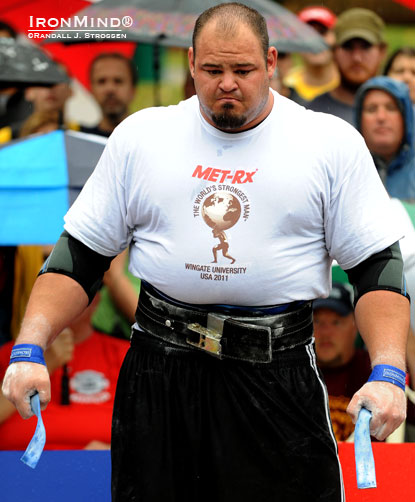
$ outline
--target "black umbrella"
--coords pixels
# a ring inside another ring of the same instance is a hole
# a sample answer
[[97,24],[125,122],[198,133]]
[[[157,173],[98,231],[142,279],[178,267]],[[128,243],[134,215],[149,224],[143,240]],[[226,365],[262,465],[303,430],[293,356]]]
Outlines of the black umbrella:
[[[55,36],[65,34],[65,43],[71,43],[94,40],[91,36],[102,41],[101,35],[106,33],[116,36],[121,33],[126,36],[125,40],[147,43],[157,43],[165,46],[186,48],[190,46],[194,23],[199,14],[208,8],[225,2],[217,0],[121,0],[116,3],[112,0],[103,0],[98,3],[87,7],[71,18],[69,22],[70,28],[65,27],[55,31]],[[282,6],[270,0],[244,0],[245,4],[258,10],[266,19],[270,38],[270,43],[282,52],[319,52],[326,49],[326,44],[320,35],[313,29],[298,19],[296,15]],[[83,24],[80,28],[80,20],[88,19],[88,25]],[[60,38],[52,38],[50,42],[57,42]],[[76,34],[72,32],[77,27]]]
[[63,82],[67,82],[68,78],[63,69],[49,58],[44,52],[37,47],[31,44],[22,42],[12,38],[0,37],[0,87],[28,86],[33,85],[51,85]]
[[[123,36],[122,40],[153,44],[154,50],[153,63],[155,85],[154,89],[156,105],[160,104],[160,46],[188,48],[192,43],[192,34],[195,22],[199,14],[208,8],[225,2],[218,0],[121,0],[117,3],[112,0],[103,0],[82,10],[67,22],[65,27],[54,31],[43,43],[62,41],[66,44],[96,41],[115,40],[107,37]],[[287,9],[271,0],[244,0],[245,4],[258,10],[266,19],[271,44],[282,52],[319,52],[327,48],[324,39],[312,28]]]

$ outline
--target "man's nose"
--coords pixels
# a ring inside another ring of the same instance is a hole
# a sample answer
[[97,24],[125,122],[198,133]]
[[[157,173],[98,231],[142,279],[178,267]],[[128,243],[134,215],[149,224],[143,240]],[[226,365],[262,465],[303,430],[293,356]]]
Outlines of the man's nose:
[[330,336],[331,332],[332,331],[329,323],[325,322],[317,322],[319,323],[314,323],[314,334],[317,336]]
[[364,57],[364,51],[360,48],[354,48],[352,51],[352,58],[354,62],[360,63],[363,61]]
[[109,80],[105,82],[104,88],[107,93],[110,93],[115,92],[116,89],[116,85],[114,81]]
[[224,72],[221,79],[220,84],[219,84],[222,91],[226,92],[230,92],[236,90],[237,86],[236,82],[235,77],[232,72]]

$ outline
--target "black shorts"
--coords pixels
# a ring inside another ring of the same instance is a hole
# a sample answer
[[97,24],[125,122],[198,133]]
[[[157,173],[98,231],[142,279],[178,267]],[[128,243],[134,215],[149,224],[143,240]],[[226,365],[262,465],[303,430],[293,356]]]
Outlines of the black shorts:
[[344,500],[343,484],[336,444],[330,423],[327,393],[316,364],[312,343],[284,351],[268,364],[253,363],[218,359],[197,349],[177,348],[144,333],[136,333],[121,369],[114,406],[112,437],[112,496],[114,502],[275,502],[339,502]]

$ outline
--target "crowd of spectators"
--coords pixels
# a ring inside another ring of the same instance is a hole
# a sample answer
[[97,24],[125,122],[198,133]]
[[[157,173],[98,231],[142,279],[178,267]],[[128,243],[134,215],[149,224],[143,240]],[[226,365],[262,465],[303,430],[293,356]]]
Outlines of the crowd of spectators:
[[[415,47],[401,47],[389,55],[385,34],[385,23],[377,13],[363,8],[348,9],[338,15],[323,6],[312,6],[301,10],[297,16],[317,31],[326,41],[327,49],[318,54],[302,53],[296,58],[287,53],[279,53],[278,67],[270,85],[283,95],[313,111],[333,114],[346,121],[361,133],[373,157],[375,165],[388,193],[395,201],[397,220],[403,213],[410,223],[403,252],[409,292],[415,291],[415,230],[415,141],[414,121],[415,99]],[[128,339],[140,290],[140,281],[128,272],[128,251],[114,259],[103,281],[104,285],[85,314],[59,336],[45,354],[52,380],[52,402],[43,415],[49,434],[46,448],[110,448],[110,423],[116,376],[128,346]],[[65,104],[72,94],[70,81],[48,86],[0,88],[0,143],[65,128],[108,137],[119,123],[130,114],[137,86],[137,68],[133,61],[118,53],[103,52],[92,62],[89,73],[91,94],[101,110],[101,119],[94,126],[68,122],[65,118]],[[349,440],[354,427],[345,410],[352,395],[367,379],[370,373],[370,361],[365,348],[360,346],[353,315],[353,293],[349,285],[335,282],[330,297],[314,302],[314,325],[318,362],[328,387],[333,427],[338,441]],[[10,352],[29,293],[41,264],[50,251],[51,246],[2,246],[0,250],[0,380],[4,374]],[[0,449],[24,449],[29,439],[31,427],[25,425],[9,402],[0,394]],[[415,382],[415,357],[414,318],[412,314],[408,348],[409,397],[411,382]],[[408,441],[415,440],[415,407],[410,403],[406,435]],[[0,21],[0,36],[17,37],[15,29]],[[195,93],[191,76],[188,72],[184,84],[184,98]]]

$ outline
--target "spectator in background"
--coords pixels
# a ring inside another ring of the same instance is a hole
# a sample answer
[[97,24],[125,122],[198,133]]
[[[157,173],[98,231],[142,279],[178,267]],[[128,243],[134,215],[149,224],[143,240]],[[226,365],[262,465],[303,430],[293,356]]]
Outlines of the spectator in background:
[[359,8],[353,8],[342,13],[338,18],[334,29],[336,38],[334,53],[334,58],[340,73],[340,85],[334,89],[317,97],[307,107],[315,111],[329,113],[339,117],[354,125],[354,103],[356,92],[361,85],[378,73],[386,52],[386,45],[384,37],[384,24],[381,18],[371,10]]
[[368,379],[371,373],[371,366],[368,352],[364,349],[356,349],[355,344],[357,333],[357,328],[354,320],[352,287],[348,284],[334,283],[328,298],[314,300],[313,305],[313,318],[316,354],[318,364],[322,372],[328,389],[330,412],[333,428],[337,441],[344,441],[354,432],[354,425],[346,410],[352,396]]
[[[30,115],[31,111],[30,103],[25,100],[23,89],[16,87],[0,87],[0,143],[4,143],[17,136],[22,122]],[[0,37],[16,38],[17,34],[13,27],[7,23],[0,20]]]
[[385,65],[384,71],[384,75],[400,81],[402,81],[408,85],[409,90],[412,103],[415,104],[415,48],[409,47],[402,47],[391,54]]
[[[132,60],[119,53],[104,53],[97,56],[91,64],[89,73],[92,93],[102,112],[102,120],[94,127],[81,126],[79,131],[108,137],[119,123],[128,116],[128,107],[134,99],[137,81],[137,70]],[[135,320],[134,316],[140,288],[140,280],[128,273],[128,251],[125,251],[113,261],[104,278],[104,287],[101,292],[101,300],[92,319],[93,326],[100,331],[119,337],[128,338],[130,334],[131,325]]]
[[356,96],[356,126],[363,136],[368,147],[373,157],[380,176],[390,196],[407,200],[415,200],[415,162],[414,139],[414,115],[407,85],[403,83],[385,76],[378,76],[367,81],[359,90]]
[[[64,111],[66,102],[72,95],[72,90],[70,84],[70,80],[63,65],[60,65],[67,78],[67,81],[53,85],[43,86],[32,86],[28,87],[23,91],[25,102],[29,104],[29,109],[30,113],[24,119],[16,120],[12,126],[3,128],[0,132],[0,143],[19,137],[26,136],[35,132],[32,128],[39,122],[43,122],[49,116],[52,122],[56,122],[56,126],[50,130],[66,127],[74,129],[80,128],[75,124],[66,124],[64,120]],[[57,114],[57,120],[51,118]],[[24,124],[25,130],[21,132]],[[48,132],[45,128],[44,132]],[[30,129],[30,133],[26,132]]]
[[[52,400],[42,414],[47,432],[45,449],[110,449],[112,411],[116,384],[120,366],[129,346],[127,340],[120,340],[92,330],[90,320],[97,301],[97,296],[88,309],[60,334],[45,353],[45,358],[51,378]],[[12,404],[4,398],[0,390],[0,450],[25,450],[33,434],[33,421],[23,421]],[[7,368],[13,341],[0,348],[0,378]],[[69,386],[64,384],[67,377]],[[64,366],[67,373],[64,377]]]
[[91,65],[89,74],[92,93],[100,108],[102,113],[102,120],[95,126],[91,127],[85,126],[81,126],[80,130],[84,132],[96,134],[103,136],[109,136],[118,124],[128,116],[128,107],[134,99],[137,81],[137,71],[133,61],[121,54],[117,53],[104,53],[97,56],[93,61]]
[[[293,69],[288,75],[283,75],[283,84],[294,91],[294,101],[300,102],[295,97],[296,94],[302,101],[310,101],[322,93],[330,91],[338,86],[340,82],[337,66],[333,59],[333,54],[332,49],[335,42],[335,37],[333,29],[336,22],[336,16],[330,9],[318,6],[311,6],[303,9],[298,13],[298,17],[317,31],[324,39],[328,46],[326,50],[316,54],[312,53],[301,53],[302,65]],[[277,60],[280,61],[280,53]]]
[[294,88],[289,86],[286,82],[286,78],[291,70],[293,65],[293,61],[292,57],[290,53],[278,52],[277,62],[277,66],[275,70],[274,74],[270,80],[270,87],[275,90],[280,94],[298,103],[298,104],[305,105],[305,100],[301,98],[297,92]]

